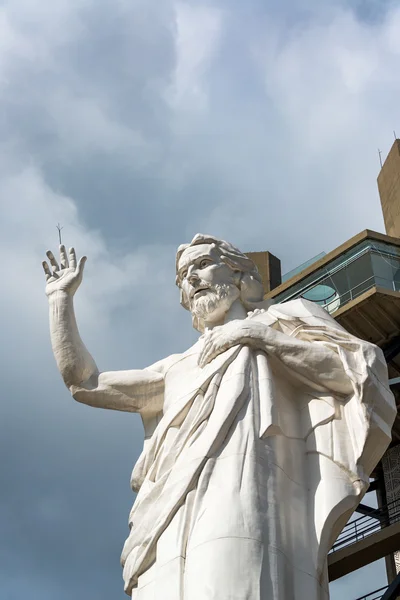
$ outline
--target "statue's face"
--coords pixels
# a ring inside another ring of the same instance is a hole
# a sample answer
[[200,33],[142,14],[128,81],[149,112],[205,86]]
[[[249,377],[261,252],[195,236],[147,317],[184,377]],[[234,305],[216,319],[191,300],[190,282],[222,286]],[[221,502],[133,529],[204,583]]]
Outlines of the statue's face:
[[210,324],[220,322],[233,303],[240,295],[237,283],[238,274],[222,261],[214,246],[210,244],[204,244],[189,247],[183,252],[178,265],[178,274],[180,286],[186,298],[187,303],[192,314]]

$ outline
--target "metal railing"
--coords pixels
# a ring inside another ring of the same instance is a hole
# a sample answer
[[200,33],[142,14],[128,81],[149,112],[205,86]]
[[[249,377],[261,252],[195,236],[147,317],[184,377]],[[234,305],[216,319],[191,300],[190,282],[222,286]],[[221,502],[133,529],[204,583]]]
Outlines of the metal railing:
[[[370,514],[361,517],[348,523],[344,528],[332,548],[331,552],[333,552],[357,542],[382,529],[400,521],[400,499],[398,499],[378,509],[372,509]],[[400,585],[400,574],[398,574],[392,582],[392,583],[367,594],[357,598],[356,600],[390,600],[399,599]]]
[[[349,289],[341,295],[337,294],[332,294],[333,298],[331,301],[328,297],[325,301],[315,302],[322,306],[329,312],[333,312],[342,306],[355,299],[362,294],[372,288],[379,285],[378,279],[380,283],[384,280],[391,285],[382,286],[393,291],[399,291],[399,282],[372,275],[365,280]],[[294,296],[305,298],[305,294],[308,293],[317,286],[315,285],[310,285],[306,291]],[[324,278],[323,282],[328,281],[328,278]]]
[[388,588],[388,586],[385,586],[370,593],[361,597],[360,597],[355,600],[381,600],[384,594]]
[[[334,296],[332,300],[328,299],[323,303],[319,303],[329,312],[333,312],[345,304],[353,300],[376,285],[376,276],[371,276],[362,282],[351,288],[339,296],[337,293],[331,295]],[[394,288],[394,283],[393,286],[394,291],[396,291]],[[304,294],[301,296],[304,297]]]
[[382,507],[371,511],[370,515],[365,515],[346,524],[333,546],[330,552],[334,552],[357,542],[400,520],[400,498]]

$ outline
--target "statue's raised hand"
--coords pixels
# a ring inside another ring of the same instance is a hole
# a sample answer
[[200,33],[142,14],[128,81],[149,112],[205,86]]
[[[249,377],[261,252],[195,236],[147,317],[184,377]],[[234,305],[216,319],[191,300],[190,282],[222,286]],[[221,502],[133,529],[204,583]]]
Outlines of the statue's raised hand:
[[82,280],[84,267],[87,257],[82,257],[77,264],[75,250],[72,248],[69,249],[68,257],[64,245],[60,245],[60,263],[59,265],[52,252],[48,251],[46,254],[50,262],[51,268],[45,260],[42,264],[46,277],[46,294],[49,296],[56,292],[64,292],[72,296],[78,288]]

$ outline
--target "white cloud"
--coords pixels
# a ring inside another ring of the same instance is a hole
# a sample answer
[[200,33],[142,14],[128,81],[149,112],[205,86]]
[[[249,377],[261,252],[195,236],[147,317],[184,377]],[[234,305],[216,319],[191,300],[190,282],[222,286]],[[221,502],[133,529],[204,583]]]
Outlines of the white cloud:
[[[264,80],[267,94],[273,101],[276,108],[287,119],[286,128],[303,135],[302,145],[312,140],[311,150],[318,152],[326,140],[340,142],[363,127],[366,135],[381,126],[385,116],[381,115],[379,102],[382,96],[396,92],[400,84],[396,75],[397,50],[393,47],[394,29],[399,33],[399,8],[389,12],[382,24],[360,22],[350,10],[337,9],[329,22],[321,23],[312,20],[299,31],[295,29],[289,33],[285,41],[271,50],[271,45],[265,49],[258,47],[255,53],[264,72]],[[365,113],[371,109],[375,112],[376,123],[365,122]],[[387,84],[381,88],[382,80]]]
[[142,168],[155,161],[158,157],[159,152],[157,143],[146,138],[140,130],[120,121],[112,113],[108,113],[100,98],[86,96],[82,93],[78,94],[72,90],[65,87],[53,92],[46,100],[46,113],[53,126],[53,133],[57,135],[59,144],[66,160],[73,155],[77,161],[93,155],[120,156],[121,161],[128,159],[138,168]]
[[207,70],[217,49],[223,21],[223,15],[222,11],[211,6],[197,5],[181,2],[177,2],[175,6],[176,14],[176,49],[177,57],[173,83],[167,92],[167,98],[176,110],[193,111],[206,109],[208,105]]
[[[220,105],[210,108],[207,125],[194,125],[198,141],[202,142],[200,131],[215,132],[202,158],[214,166],[225,188],[218,203],[204,217],[201,227],[235,238],[237,243],[252,244],[260,249],[267,246],[282,258],[287,269],[323,250],[328,251],[366,227],[382,230],[383,224],[376,184],[379,167],[377,147],[387,153],[393,140],[392,132],[399,120],[398,99],[400,92],[400,81],[397,75],[398,49],[395,41],[400,33],[398,7],[393,8],[378,22],[361,21],[349,7],[334,6],[328,15],[317,9],[302,22],[291,27],[277,15],[257,19],[256,35],[249,36],[248,45],[254,62],[247,62],[249,74],[246,78],[239,69],[234,72],[238,82],[237,93],[222,110]],[[239,85],[246,82],[253,94],[252,103],[247,104],[247,96],[240,92]],[[257,90],[257,85],[263,85],[264,99]],[[232,45],[232,64],[238,57]],[[221,66],[215,63],[213,75]]]
[[31,0],[13,0],[2,3],[0,10],[0,84],[7,85],[9,78],[14,76],[16,70],[27,70],[35,65],[45,69],[57,68],[57,62],[54,55],[55,50],[72,42],[78,36],[84,33],[80,19],[80,12],[84,7],[86,3],[79,0],[66,1],[62,0],[52,3],[45,2],[37,3]]

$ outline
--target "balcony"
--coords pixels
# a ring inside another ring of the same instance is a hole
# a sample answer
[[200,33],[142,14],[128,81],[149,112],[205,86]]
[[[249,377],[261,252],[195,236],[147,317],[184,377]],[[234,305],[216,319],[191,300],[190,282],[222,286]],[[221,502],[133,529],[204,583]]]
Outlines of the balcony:
[[400,498],[385,506],[373,510],[368,514],[347,523],[335,542],[328,556],[328,566],[329,580],[332,581],[369,564],[397,550],[400,546]]
[[[323,265],[318,268],[317,263],[313,272],[292,285],[287,285],[290,281],[276,289],[271,295],[278,302],[283,302],[300,297],[316,303],[324,307],[330,314],[334,314],[341,308],[373,288],[380,288],[393,292],[400,292],[400,246],[368,237],[346,250],[334,259],[329,261],[329,254],[322,259]],[[279,292],[281,287],[287,287],[283,291]],[[307,270],[313,269],[311,265]]]
[[354,520],[348,522],[343,529],[336,540],[331,550],[331,553],[358,542],[375,533],[400,521],[400,499],[397,499],[383,507],[372,509],[368,515],[364,515]]

